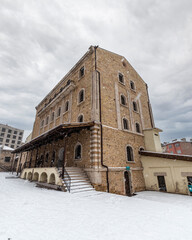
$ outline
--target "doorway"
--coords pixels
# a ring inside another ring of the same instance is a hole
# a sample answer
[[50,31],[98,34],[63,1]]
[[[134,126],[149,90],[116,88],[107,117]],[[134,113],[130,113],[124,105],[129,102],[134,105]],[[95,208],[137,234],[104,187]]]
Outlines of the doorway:
[[159,188],[159,192],[160,191],[166,192],[167,191],[166,187],[165,178],[164,176],[157,176]]
[[62,167],[64,163],[63,164],[64,154],[64,148],[60,148],[58,155],[58,160],[57,164],[58,168]]
[[128,196],[132,196],[132,192],[131,179],[131,175],[129,171],[125,171],[124,173],[125,185],[125,194]]

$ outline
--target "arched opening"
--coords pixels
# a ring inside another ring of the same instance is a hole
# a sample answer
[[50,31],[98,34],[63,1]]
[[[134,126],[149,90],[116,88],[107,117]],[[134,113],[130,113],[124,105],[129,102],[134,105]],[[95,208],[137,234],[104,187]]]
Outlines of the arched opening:
[[78,122],[83,122],[83,115],[79,115],[78,118]]
[[76,144],[75,151],[75,159],[79,159],[77,160],[81,159],[82,155],[82,148],[80,144],[78,144],[77,146]]
[[137,112],[138,111],[137,104],[134,100],[133,102],[133,110]]
[[33,176],[33,181],[38,181],[39,179],[39,173],[35,172]]
[[40,182],[47,183],[47,175],[44,171],[41,175],[40,180]]
[[49,181],[50,184],[55,184],[55,174],[53,172],[50,176]]
[[131,196],[132,194],[132,190],[131,179],[131,175],[129,171],[125,171],[124,173],[125,185],[125,193],[127,196]]
[[127,130],[129,129],[128,124],[128,120],[125,118],[123,118],[123,127],[126,131]]
[[64,154],[64,148],[60,148],[58,156],[58,160],[57,165],[58,167],[62,167],[64,163],[63,164]]
[[82,89],[79,93],[79,101],[78,102],[80,103],[84,101],[84,90]]
[[141,133],[141,131],[139,123],[137,123],[135,124],[136,130],[137,133]]
[[121,103],[122,105],[126,105],[126,99],[124,95],[121,95]]
[[27,176],[27,180],[32,180],[32,173],[30,171]]
[[126,148],[127,160],[128,161],[134,161],[133,154],[133,150],[131,146],[127,146]]
[[25,171],[24,176],[23,178],[26,179],[27,175],[27,171],[26,173]]

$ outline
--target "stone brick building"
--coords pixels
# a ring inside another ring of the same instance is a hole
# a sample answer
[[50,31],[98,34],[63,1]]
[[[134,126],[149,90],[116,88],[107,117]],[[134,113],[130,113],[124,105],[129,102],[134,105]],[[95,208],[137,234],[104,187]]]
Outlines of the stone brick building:
[[[140,191],[145,189],[142,167],[139,150],[145,149],[144,131],[155,128],[148,94],[147,85],[130,64],[124,57],[96,46],[91,46],[85,54],[76,64],[46,96],[36,107],[36,116],[33,128],[32,136],[32,140],[14,151],[14,153],[27,153],[24,162],[19,161],[19,167],[24,168],[20,177],[49,183],[62,184],[61,179],[69,175],[70,169],[82,169],[87,175],[95,189],[121,194],[129,194],[136,191]],[[67,185],[66,181],[63,185]],[[61,170],[59,174],[58,169]]]
[[0,145],[0,172],[10,171],[11,169],[12,160],[11,162],[12,155],[13,154],[11,154],[14,149],[13,149],[9,147]]

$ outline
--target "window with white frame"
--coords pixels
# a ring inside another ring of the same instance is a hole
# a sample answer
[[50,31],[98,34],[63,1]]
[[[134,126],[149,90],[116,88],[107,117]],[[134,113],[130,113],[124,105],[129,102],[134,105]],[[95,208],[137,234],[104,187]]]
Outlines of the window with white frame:
[[119,74],[119,82],[123,84],[124,84],[124,77],[120,72]]
[[83,122],[83,115],[82,114],[78,116],[78,122]]
[[138,110],[137,104],[134,100],[133,102],[133,110],[137,112]]
[[64,112],[67,112],[69,109],[69,101],[66,101],[64,109]]
[[140,124],[139,123],[135,123],[136,132],[139,133],[141,133]]

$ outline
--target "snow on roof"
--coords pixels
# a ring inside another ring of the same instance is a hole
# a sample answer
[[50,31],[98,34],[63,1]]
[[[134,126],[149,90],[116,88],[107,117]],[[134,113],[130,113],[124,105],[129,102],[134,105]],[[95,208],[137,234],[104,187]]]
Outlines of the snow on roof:
[[3,146],[3,148],[1,144],[0,147],[3,151],[4,150],[13,151],[14,149],[7,146]]

